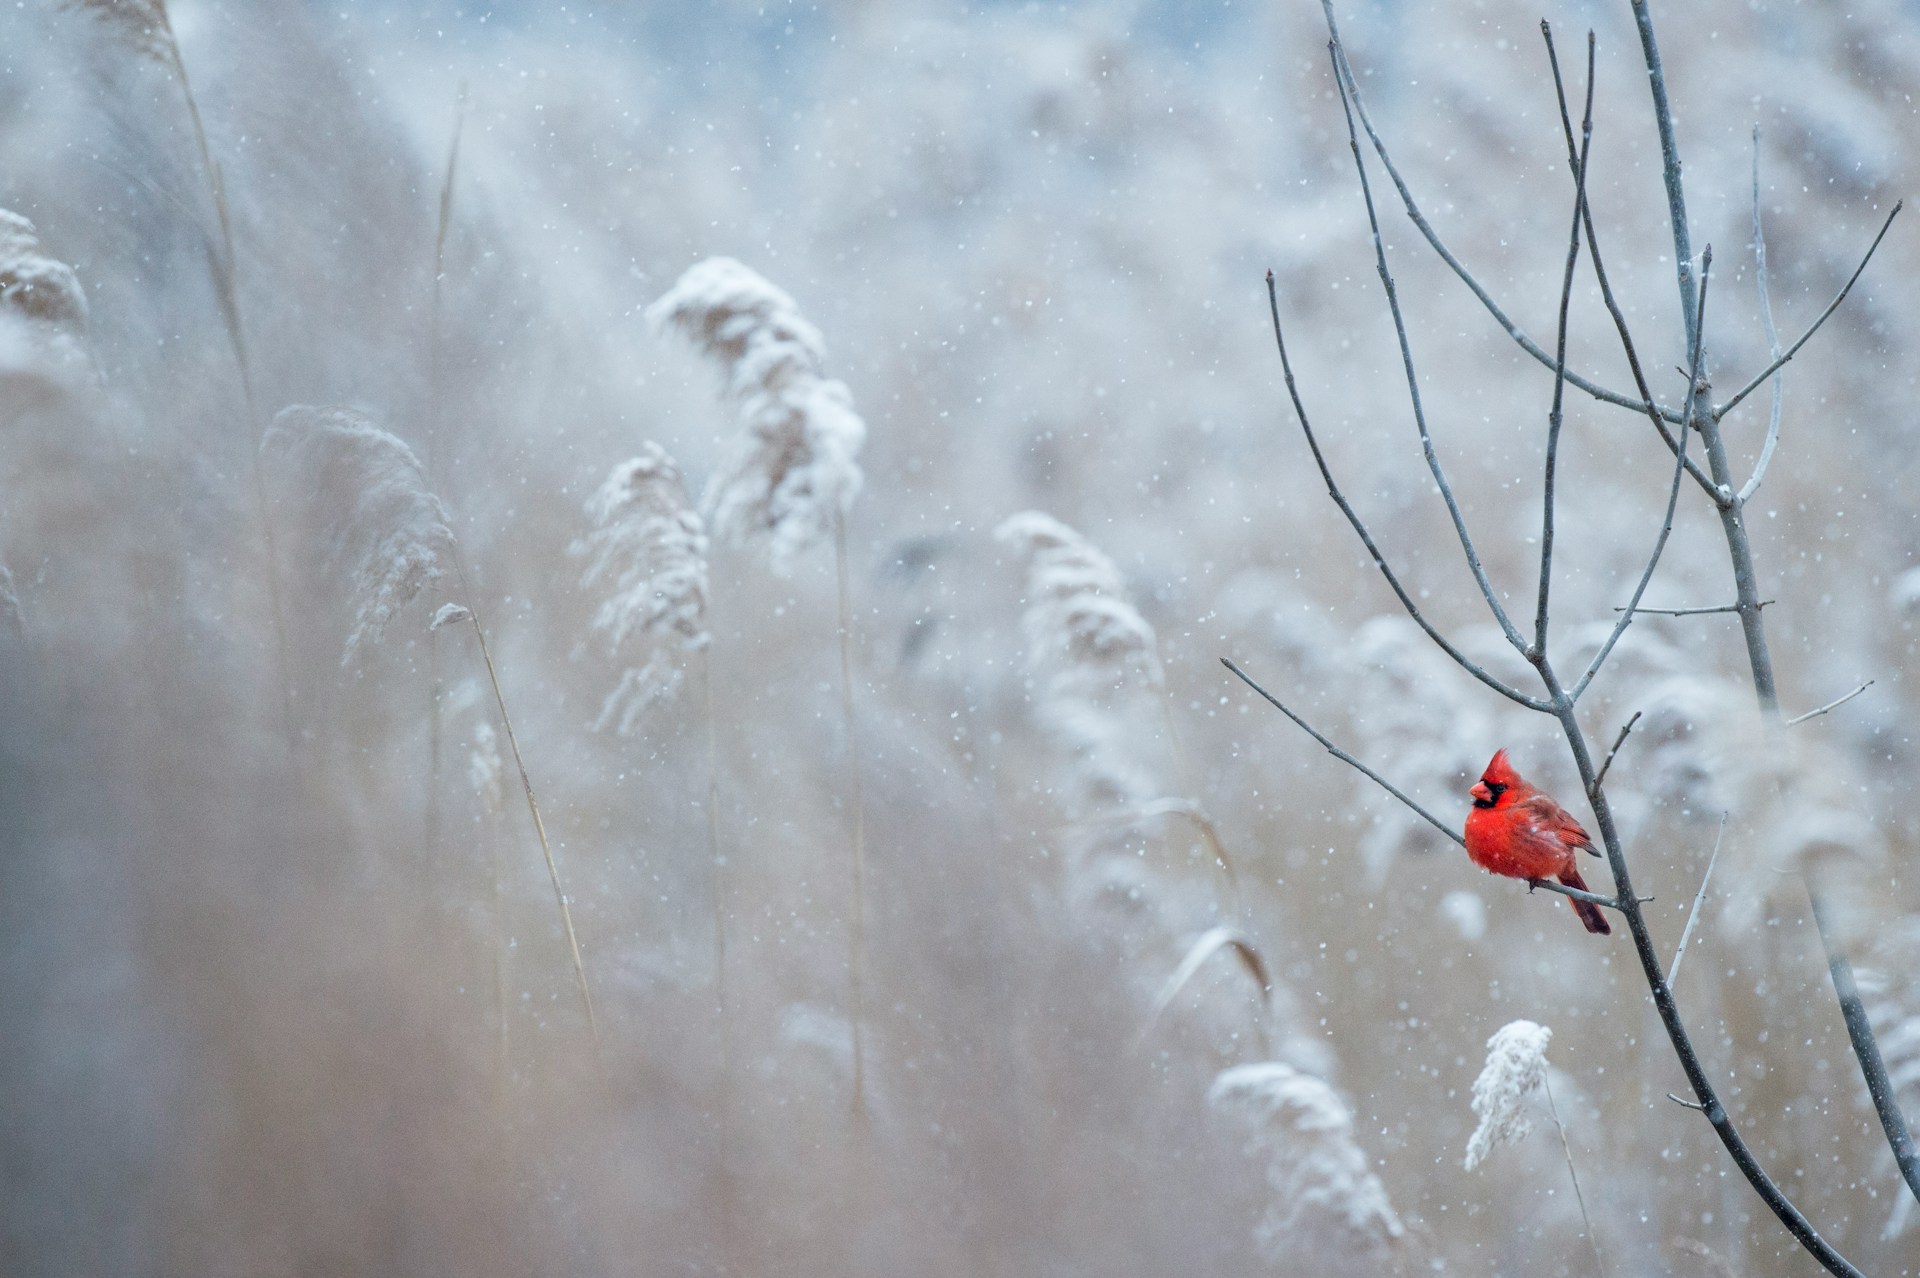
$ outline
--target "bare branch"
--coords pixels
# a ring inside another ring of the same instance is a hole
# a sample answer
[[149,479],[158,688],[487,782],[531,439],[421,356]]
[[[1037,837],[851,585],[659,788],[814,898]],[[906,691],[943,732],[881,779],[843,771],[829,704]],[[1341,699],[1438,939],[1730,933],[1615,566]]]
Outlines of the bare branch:
[[1813,718],[1823,715],[1861,694],[1873,685],[1875,681],[1870,679],[1835,700],[1813,710],[1785,721],[1785,726],[1790,727]]
[[1471,675],[1507,698],[1536,711],[1546,711],[1546,704],[1506,684],[1466,656],[1429,622],[1386,561],[1362,519],[1344,496],[1333,477],[1318,443],[1299,392],[1287,352],[1277,304],[1277,293],[1273,273],[1269,271],[1266,278],[1273,328],[1282,363],[1284,379],[1295,413],[1329,494],[1360,538],[1378,570],[1410,616],[1436,645]]
[[[1689,378],[1688,411],[1682,415],[1656,407],[1623,311],[1614,294],[1605,268],[1590,208],[1583,212],[1589,254],[1604,303],[1614,323],[1641,399],[1639,407],[1645,410],[1661,441],[1703,488],[1712,495],[1716,491],[1713,481],[1697,462],[1684,456],[1686,427],[1691,420],[1692,389],[1698,378],[1681,370]],[[1577,173],[1580,162],[1551,28],[1543,22],[1542,33],[1547,49],[1559,108],[1570,171]],[[1666,428],[1670,419],[1682,425],[1679,439]]]
[[[1339,66],[1337,73],[1351,95],[1358,118],[1384,168],[1399,193],[1409,219],[1436,254],[1473,293],[1494,320],[1520,348],[1548,369],[1557,367],[1554,358],[1517,326],[1459,259],[1447,247],[1422,212],[1370,118],[1350,65],[1333,16],[1330,0],[1323,0],[1323,8]],[[1575,387],[1601,401],[1633,409],[1642,408],[1641,401],[1612,390],[1569,370],[1566,379]],[[1669,421],[1680,421],[1680,411],[1664,407],[1659,410]]]
[[[1660,559],[1672,529],[1690,441],[1690,424],[1698,397],[1690,394],[1687,400],[1688,408],[1680,427],[1680,440],[1663,523],[1645,568],[1626,607],[1608,637],[1570,693],[1570,700],[1576,702],[1599,672],[1612,650],[1629,626]],[[1695,336],[1692,347],[1690,385],[1698,384],[1703,353],[1701,336],[1704,332],[1704,318],[1712,254],[1710,245],[1702,256],[1702,285],[1697,296],[1697,308],[1693,326]]]
[[[1647,607],[1637,607],[1632,610],[1641,615],[1659,615],[1679,617],[1741,612],[1741,605],[1737,604],[1675,609],[1667,609]],[[1756,607],[1764,607],[1774,604],[1776,600],[1766,600],[1757,602]],[[1613,611],[1626,612],[1627,608],[1617,607]]]
[[[1663,1023],[1693,1091],[1705,1108],[1703,1113],[1744,1178],[1795,1240],[1826,1269],[1845,1278],[1861,1278],[1860,1271],[1822,1236],[1768,1174],[1718,1100],[1661,971],[1644,919],[1636,907],[1626,914],[1637,953]],[[1647,0],[1632,0],[1663,157],[1663,177],[1668,197],[1679,288],[1694,364],[1698,366],[1702,327],[1690,268],[1691,252],[1680,163],[1663,68]],[[1716,423],[1710,418],[1700,422],[1715,483],[1712,488],[1733,562],[1742,621],[1758,697],[1764,710],[1775,706],[1770,656],[1767,651],[1750,551],[1739,504],[1727,478]],[[1604,791],[1596,793],[1595,806],[1616,882],[1625,900],[1632,892],[1621,876],[1628,872]],[[1557,709],[1578,759],[1584,764],[1584,746],[1570,703]],[[1706,397],[1696,376],[1689,394],[1690,416]]]
[[1530,893],[1534,889],[1544,890],[1598,906],[1618,910],[1622,908],[1618,899],[1606,896],[1582,889],[1573,888],[1548,879],[1526,879]]
[[1775,358],[1771,364],[1724,403],[1713,410],[1713,417],[1717,420],[1722,418],[1796,355],[1843,302],[1864,271],[1904,204],[1903,199],[1895,204],[1852,275],[1827,307],[1785,353]]
[[1339,747],[1281,702],[1228,658],[1222,657],[1221,661],[1224,666],[1300,728],[1311,736],[1331,754],[1366,776],[1450,839],[1464,848],[1463,836],[1359,760]]
[[[1757,125],[1753,128],[1752,185],[1752,220],[1756,286],[1770,358],[1779,362],[1781,354],[1778,335],[1771,309],[1768,285],[1768,270],[1762,221],[1759,176],[1760,129]],[[1771,404],[1767,429],[1762,450],[1751,476],[1739,493],[1738,500],[1743,504],[1748,501],[1761,484],[1778,442],[1783,406],[1784,375],[1776,368],[1772,381]]]
[[1621,728],[1594,779],[1594,788],[1599,788],[1603,783],[1617,754],[1635,725],[1644,712],[1637,710]]
[[1670,1101],[1689,1109],[1704,1113],[1707,1107],[1699,1102],[1687,1100],[1670,1092],[1665,1095]]
[[1464,518],[1439,460],[1426,421],[1409,339],[1395,284],[1388,267],[1365,162],[1358,143],[1348,83],[1342,75],[1337,44],[1328,45],[1348,129],[1350,148],[1356,165],[1371,232],[1377,272],[1383,284],[1399,344],[1412,412],[1426,462],[1447,508],[1469,568],[1484,599],[1509,642],[1523,655],[1529,647],[1510,619],[1492,587],[1465,524]]
[[[1544,466],[1542,535],[1534,639],[1530,654],[1537,658],[1546,652],[1554,538],[1554,509],[1559,439],[1562,430],[1569,314],[1573,280],[1579,254],[1581,229],[1586,203],[1587,164],[1592,140],[1595,42],[1589,32],[1587,88],[1580,149],[1575,169],[1575,196],[1557,321],[1555,377]],[[1551,31],[1543,19],[1542,32]]]
[[1677,946],[1667,979],[1669,990],[1674,986],[1680,966],[1701,911],[1724,835],[1728,817],[1723,811],[1715,842],[1699,888],[1697,892],[1686,924]]
[[1828,957],[1830,973],[1846,1027],[1884,1133],[1897,1164],[1911,1192],[1920,1198],[1920,1157],[1901,1111],[1847,957],[1834,938],[1839,935],[1823,898],[1809,880],[1807,887],[1816,925]]

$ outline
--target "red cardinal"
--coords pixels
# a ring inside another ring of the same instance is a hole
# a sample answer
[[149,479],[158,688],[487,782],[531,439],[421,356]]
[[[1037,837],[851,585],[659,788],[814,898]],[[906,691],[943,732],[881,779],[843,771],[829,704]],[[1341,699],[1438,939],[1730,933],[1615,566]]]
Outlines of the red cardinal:
[[[1472,862],[1493,873],[1532,881],[1553,877],[1568,887],[1587,890],[1574,857],[1577,849],[1599,856],[1587,832],[1564,808],[1513,771],[1504,748],[1494,755],[1479,782],[1470,789],[1474,804],[1465,822],[1465,846]],[[1591,903],[1568,898],[1589,933],[1609,934],[1611,930],[1600,909]]]

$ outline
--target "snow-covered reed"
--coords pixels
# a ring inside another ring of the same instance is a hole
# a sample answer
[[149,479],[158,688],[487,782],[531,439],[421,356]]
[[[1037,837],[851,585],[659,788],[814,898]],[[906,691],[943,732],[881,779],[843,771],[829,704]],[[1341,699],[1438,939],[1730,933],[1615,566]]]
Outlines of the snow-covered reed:
[[1095,807],[1114,803],[1134,805],[1156,797],[1161,788],[1140,756],[1141,707],[1151,705],[1164,681],[1154,632],[1131,601],[1114,562],[1077,531],[1043,512],[1027,511],[1004,520],[994,535],[1026,561],[1026,589],[1022,623],[1027,642],[1027,673],[1033,689],[1035,718],[1074,763]]
[[88,303],[72,267],[45,253],[33,222],[12,211],[0,208],[0,307],[19,315],[76,333],[85,329]]
[[1380,1260],[1407,1232],[1354,1136],[1352,1116],[1340,1097],[1323,1081],[1276,1061],[1235,1066],[1218,1074],[1207,1096],[1212,1109],[1240,1125],[1245,1155],[1263,1164],[1271,1198],[1255,1234],[1263,1256],[1278,1267],[1321,1252],[1338,1251]]
[[655,443],[646,442],[637,456],[618,464],[585,506],[594,531],[572,544],[571,552],[586,559],[582,587],[607,590],[592,622],[614,656],[630,658],[603,704],[595,729],[611,726],[622,736],[632,734],[649,707],[675,696],[683,680],[682,658],[709,646],[706,618],[708,598],[707,538],[700,516],[689,506],[681,474],[671,457]]
[[1480,1121],[1468,1142],[1464,1165],[1469,1171],[1482,1163],[1496,1146],[1519,1142],[1533,1127],[1526,1105],[1534,1093],[1545,1085],[1547,1067],[1545,1052],[1553,1031],[1529,1020],[1516,1020],[1502,1027],[1488,1041],[1485,1063],[1473,1086],[1471,1108]]
[[354,608],[353,624],[344,645],[342,663],[351,663],[363,644],[380,640],[394,616],[443,576],[453,546],[446,508],[428,488],[417,458],[405,443],[352,408],[292,406],[280,411],[262,442],[261,454],[286,497],[300,503],[308,527],[318,535],[323,561],[347,583]]
[[823,376],[824,340],[787,293],[733,258],[715,256],[692,267],[646,311],[654,326],[681,332],[724,368],[727,395],[737,404],[745,436],[708,483],[702,504],[715,536],[739,544],[765,543],[774,570],[785,572],[799,554],[831,535],[858,493],[864,479],[857,459],[867,432],[844,383]]
[[66,7],[94,15],[108,28],[112,35],[139,54],[171,67],[177,58],[176,46],[171,27],[166,0],[66,0]]

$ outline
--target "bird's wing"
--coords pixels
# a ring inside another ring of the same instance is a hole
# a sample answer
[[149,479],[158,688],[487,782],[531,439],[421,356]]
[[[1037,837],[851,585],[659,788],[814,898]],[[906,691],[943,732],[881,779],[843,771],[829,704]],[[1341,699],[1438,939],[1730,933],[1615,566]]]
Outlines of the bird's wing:
[[1520,805],[1527,815],[1530,823],[1538,830],[1553,837],[1566,846],[1577,849],[1592,849],[1591,836],[1575,818],[1550,797],[1544,794],[1534,794]]

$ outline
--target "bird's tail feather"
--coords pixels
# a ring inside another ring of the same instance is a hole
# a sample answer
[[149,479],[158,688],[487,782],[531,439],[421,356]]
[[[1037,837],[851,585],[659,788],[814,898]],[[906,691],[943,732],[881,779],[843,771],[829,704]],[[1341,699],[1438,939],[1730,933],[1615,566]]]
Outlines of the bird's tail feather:
[[[1604,935],[1610,934],[1611,929],[1600,908],[1590,902],[1569,898],[1569,902],[1588,932]],[[1583,891],[1588,889],[1578,869],[1571,869],[1557,876],[1563,885]]]

